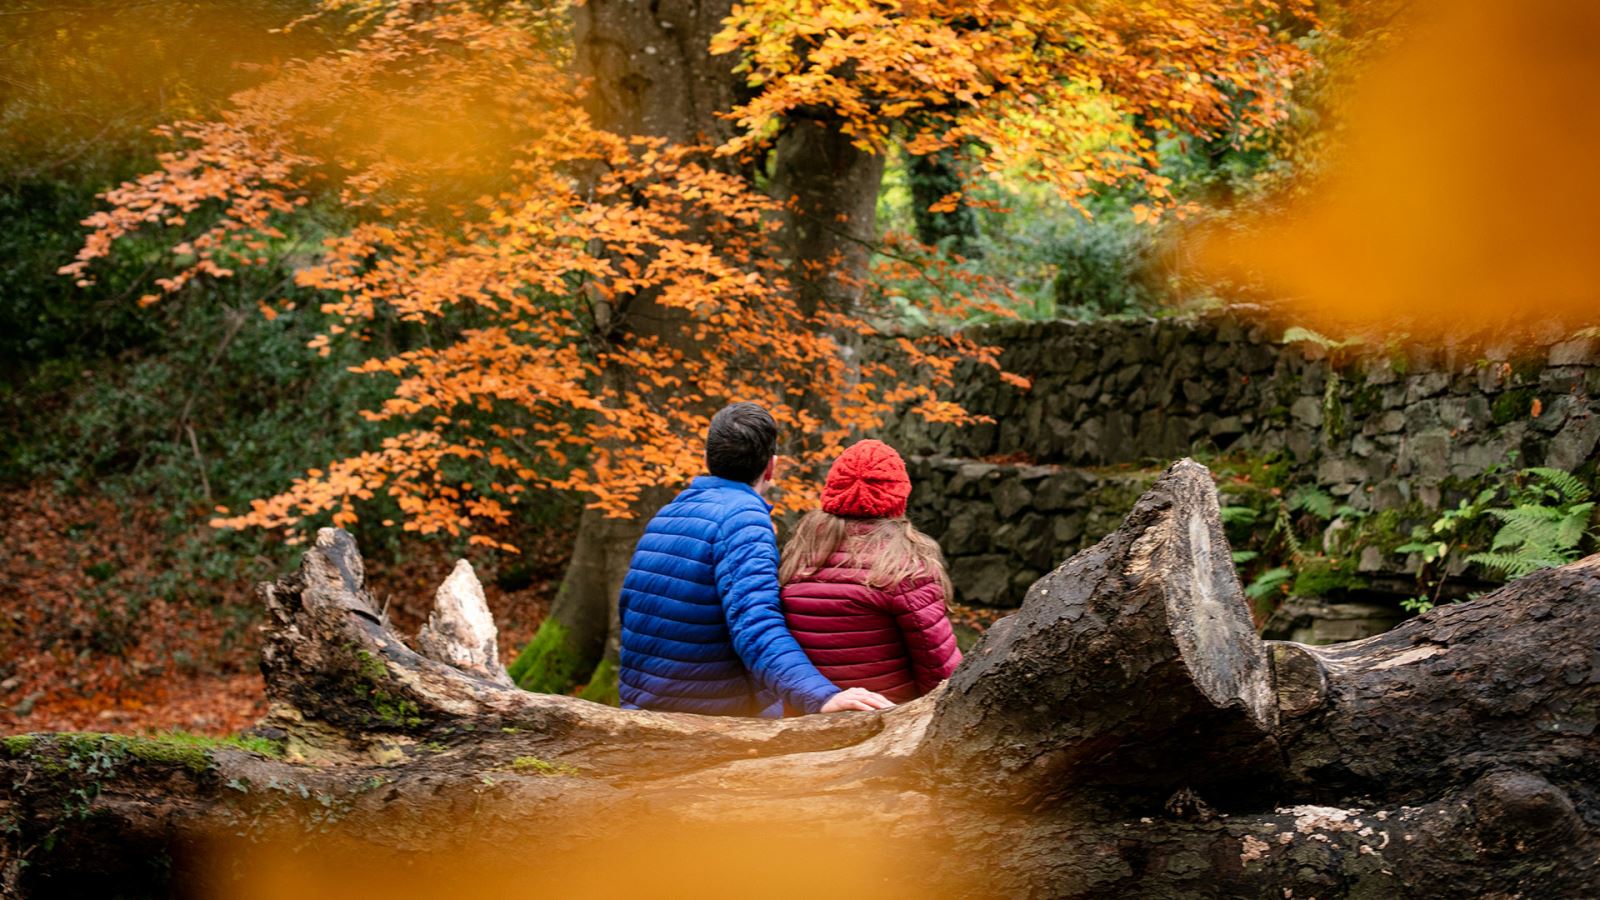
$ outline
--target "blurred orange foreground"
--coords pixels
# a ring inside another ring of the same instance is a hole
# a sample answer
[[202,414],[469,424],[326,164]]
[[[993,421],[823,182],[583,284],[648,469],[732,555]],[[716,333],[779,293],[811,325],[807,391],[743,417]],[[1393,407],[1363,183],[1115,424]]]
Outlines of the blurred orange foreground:
[[1259,285],[1270,295],[1283,297],[1285,323],[1306,325],[1340,335],[1358,332],[1430,338],[1463,331],[1543,328],[1546,332],[1600,323],[1600,180],[1593,176],[1593,153],[1600,139],[1600,5],[1591,0],[1450,0],[1420,4],[1409,36],[1393,56],[1374,65],[1350,103],[1348,135],[1328,177],[1307,194],[1241,232],[1212,231],[1195,246],[1204,269]]

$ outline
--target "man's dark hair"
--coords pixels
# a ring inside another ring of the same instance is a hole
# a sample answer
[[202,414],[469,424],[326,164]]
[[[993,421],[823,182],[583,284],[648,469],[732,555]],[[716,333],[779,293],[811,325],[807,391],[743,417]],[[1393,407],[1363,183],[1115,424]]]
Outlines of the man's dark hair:
[[764,472],[775,453],[777,437],[777,423],[765,409],[753,402],[737,402],[725,407],[715,414],[710,424],[706,441],[706,464],[711,475],[746,483],[754,483]]

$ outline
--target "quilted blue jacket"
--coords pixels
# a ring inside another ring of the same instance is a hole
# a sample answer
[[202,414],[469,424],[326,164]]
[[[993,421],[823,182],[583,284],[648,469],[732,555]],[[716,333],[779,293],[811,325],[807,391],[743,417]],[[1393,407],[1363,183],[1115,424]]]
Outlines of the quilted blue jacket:
[[708,714],[777,717],[784,703],[811,714],[840,690],[818,672],[789,632],[779,603],[778,552],[769,505],[750,485],[713,476],[700,476],[651,520],[637,546],[621,591],[620,695],[623,707]]

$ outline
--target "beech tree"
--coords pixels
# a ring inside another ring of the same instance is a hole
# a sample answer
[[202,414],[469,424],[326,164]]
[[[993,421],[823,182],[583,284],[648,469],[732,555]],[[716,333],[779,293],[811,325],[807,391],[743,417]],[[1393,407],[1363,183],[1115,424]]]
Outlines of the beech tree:
[[[1023,166],[1074,204],[1103,185],[1132,184],[1146,196],[1141,218],[1183,209],[1159,170],[1154,137],[1177,131],[1249,142],[1278,123],[1291,79],[1309,63],[1289,33],[1312,22],[1301,0],[1052,3],[624,2],[597,0],[576,6],[455,0],[326,1],[324,14],[351,17],[358,37],[348,49],[285,64],[214,120],[176,123],[157,170],[108,192],[79,258],[63,271],[84,280],[121,237],[143,228],[171,235],[169,274],[140,302],[156,303],[251,265],[287,265],[297,284],[322,291],[329,327],[313,344],[366,339],[391,319],[434,327],[438,337],[420,348],[372,359],[357,371],[393,379],[393,396],[367,415],[395,425],[385,442],[323,465],[246,511],[218,510],[217,526],[280,529],[292,543],[320,516],[348,526],[386,494],[400,514],[384,524],[515,551],[494,535],[531,490],[556,489],[585,498],[573,559],[547,623],[511,670],[525,688],[556,691],[589,680],[613,627],[615,594],[642,519],[701,465],[698,446],[710,413],[733,398],[762,401],[782,424],[789,467],[776,495],[783,509],[811,504],[821,464],[897,406],[959,425],[975,418],[938,395],[962,359],[997,366],[995,352],[956,333],[903,334],[872,285],[909,276],[935,281],[934,315],[955,322],[982,310],[1004,315],[1003,291],[962,276],[913,246],[875,261],[874,206],[888,144],[961,155],[965,173]],[[842,346],[877,339],[885,354],[844,354]],[[967,201],[959,189],[936,202],[945,210]]]

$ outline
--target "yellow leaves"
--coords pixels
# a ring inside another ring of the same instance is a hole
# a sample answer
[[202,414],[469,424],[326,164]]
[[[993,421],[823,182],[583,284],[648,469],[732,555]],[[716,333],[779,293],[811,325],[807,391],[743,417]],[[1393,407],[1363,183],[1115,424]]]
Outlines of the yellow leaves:
[[[1243,7],[1232,0],[1091,4],[1028,0],[995,6],[950,0],[904,4],[887,0],[819,0],[798,11],[789,0],[764,0],[739,5],[713,43],[719,52],[741,51],[755,95],[731,115],[743,130],[719,152],[744,155],[770,141],[782,118],[799,109],[830,108],[859,148],[881,152],[893,123],[913,119],[915,153],[976,142],[989,147],[997,170],[1023,164],[1057,185],[1070,202],[1095,185],[1147,180],[1147,165],[1134,162],[1137,139],[1128,124],[1142,116],[1147,126],[1196,134],[1255,134],[1284,118],[1284,97],[1309,58],[1288,35],[1267,30],[1262,23],[1288,17],[1314,22],[1309,4],[1262,2]],[[1081,114],[1084,95],[1102,96],[1113,117],[1097,121]]]

